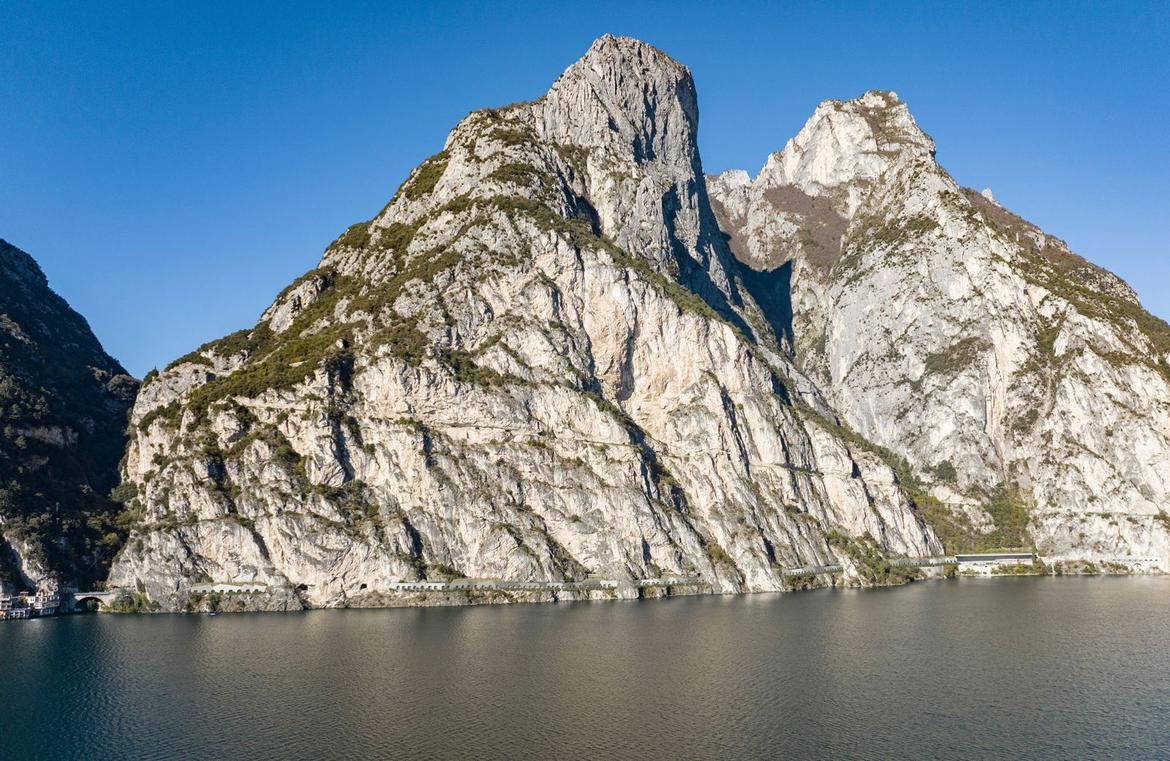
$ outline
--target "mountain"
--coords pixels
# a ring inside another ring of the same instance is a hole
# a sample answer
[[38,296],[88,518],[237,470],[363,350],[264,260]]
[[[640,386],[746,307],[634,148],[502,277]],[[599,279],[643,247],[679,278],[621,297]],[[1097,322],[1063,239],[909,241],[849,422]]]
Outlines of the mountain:
[[743,171],[727,172],[708,181],[713,206],[737,258],[751,269],[789,282],[791,329],[787,335],[796,365],[823,389],[828,403],[849,427],[904,460],[919,504],[951,549],[1035,543],[1047,555],[1154,557],[1164,570],[1170,547],[1170,326],[1144,311],[1132,289],[1116,276],[1072,253],[1067,245],[1002,207],[987,190],[981,193],[959,186],[935,160],[934,145],[893,92],[872,91],[853,101],[824,101],[804,127],[751,178]]
[[118,482],[118,464],[125,448],[127,415],[138,385],[102,348],[84,319],[50,289],[44,275],[32,257],[0,239],[0,595],[57,583],[90,584],[105,577],[110,562],[126,532],[116,521],[120,506],[106,496]]
[[902,488],[890,455],[839,423],[824,395],[791,361],[792,327],[779,274],[749,269],[736,260],[712,208],[696,144],[699,108],[690,71],[643,42],[603,36],[536,101],[473,112],[450,132],[443,150],[420,165],[375,218],[353,225],[329,247],[318,266],[281,292],[254,327],[203,346],[144,381],[133,410],[122,487],[136,528],[112,568],[110,583],[143,590],[165,610],[197,604],[200,584],[244,582],[264,588],[238,604],[250,608],[395,604],[387,585],[401,581],[480,577],[520,580],[617,579],[619,597],[638,594],[628,582],[665,575],[701,575],[715,591],[777,590],[810,580],[785,581],[782,568],[840,562],[848,583],[875,584],[906,578],[884,558],[938,554],[943,548]]

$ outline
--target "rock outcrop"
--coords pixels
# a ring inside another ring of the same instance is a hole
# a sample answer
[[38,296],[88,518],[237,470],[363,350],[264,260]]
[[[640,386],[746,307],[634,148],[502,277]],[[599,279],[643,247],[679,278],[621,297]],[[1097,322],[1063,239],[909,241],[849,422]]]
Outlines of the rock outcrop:
[[118,464],[125,448],[127,415],[138,384],[102,348],[83,318],[50,289],[44,274],[30,256],[0,239],[0,595],[60,584],[91,584],[103,578],[126,531],[117,525],[118,504],[106,497],[118,481]]
[[352,226],[327,249],[318,267],[280,294],[255,327],[201,347],[146,382],[134,408],[124,477],[137,527],[113,567],[111,584],[142,589],[167,609],[190,604],[188,590],[203,583],[246,582],[271,590],[255,607],[377,605],[391,583],[462,576],[557,581],[602,577],[627,582],[664,575],[701,576],[714,591],[782,590],[782,568],[844,562],[851,583],[883,583],[890,573],[881,556],[937,554],[943,548],[910,502],[885,454],[837,423],[820,389],[789,361],[793,335],[771,276],[744,269],[734,258],[712,209],[695,141],[699,110],[688,69],[644,43],[606,36],[536,101],[472,113],[453,129],[442,151],[417,168],[377,217]]
[[991,193],[961,188],[934,159],[934,145],[894,93],[873,91],[853,101],[827,101],[754,179],[739,170],[709,180],[714,207],[740,261],[790,283],[792,347],[796,364],[825,392],[829,404],[851,428],[905,460],[921,505],[952,548],[1031,543],[1050,555],[1155,556],[1165,571],[1170,545],[1170,326],[1144,311],[1133,291],[1119,278],[1072,253],[1066,245],[998,205]]

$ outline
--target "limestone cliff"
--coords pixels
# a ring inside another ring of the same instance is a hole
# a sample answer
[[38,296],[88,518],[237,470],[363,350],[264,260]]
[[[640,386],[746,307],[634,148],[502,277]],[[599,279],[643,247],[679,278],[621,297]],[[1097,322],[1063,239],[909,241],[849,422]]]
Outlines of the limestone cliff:
[[825,392],[829,403],[853,429],[905,459],[917,482],[920,503],[952,547],[1034,543],[1052,555],[1155,556],[1166,570],[1170,543],[1170,326],[1144,311],[1132,290],[1117,277],[1077,256],[1062,242],[1001,207],[991,196],[960,187],[934,159],[934,145],[893,92],[872,91],[853,101],[827,101],[754,179],[739,170],[710,179],[713,203],[739,260],[790,284],[792,341],[795,361]]
[[379,214],[350,228],[327,249],[319,265],[280,294],[254,327],[202,347],[146,381],[135,405],[124,477],[138,527],[112,569],[112,584],[143,589],[165,607],[181,607],[191,586],[215,581],[267,584],[266,607],[378,604],[391,582],[464,576],[521,580],[638,579],[670,574],[702,576],[717,591],[782,589],[781,568],[844,561],[851,582],[883,582],[870,561],[882,555],[931,555],[941,550],[878,450],[836,423],[821,391],[789,361],[785,320],[777,318],[773,280],[738,265],[712,211],[696,144],[699,111],[689,70],[643,42],[602,37],[536,101],[472,113],[452,130],[442,151],[418,167]]
[[49,288],[45,276],[30,256],[0,239],[0,595],[57,583],[90,584],[103,578],[124,533],[115,521],[119,505],[106,497],[118,480],[118,463],[124,448],[127,413],[138,384],[104,351],[83,318]]

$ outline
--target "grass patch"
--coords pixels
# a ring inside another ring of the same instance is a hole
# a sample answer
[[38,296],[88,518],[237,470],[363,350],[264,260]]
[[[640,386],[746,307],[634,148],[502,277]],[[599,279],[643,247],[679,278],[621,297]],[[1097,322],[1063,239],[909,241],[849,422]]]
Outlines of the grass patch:
[[182,415],[182,406],[177,399],[168,404],[155,408],[142,417],[138,425],[139,430],[146,431],[157,421],[161,421],[167,430],[176,430],[180,427]]
[[426,159],[415,172],[412,178],[401,190],[402,195],[411,200],[415,200],[431,193],[446,170],[448,163],[448,153],[444,150]]
[[992,348],[992,344],[983,338],[971,336],[960,340],[945,350],[928,355],[924,362],[924,375],[943,377],[953,377],[970,366],[978,359],[980,355]]
[[906,566],[892,566],[878,543],[868,534],[862,537],[848,537],[835,529],[826,533],[825,538],[829,546],[842,552],[852,560],[860,577],[873,586],[895,585],[907,583],[918,578],[919,574],[917,568]]

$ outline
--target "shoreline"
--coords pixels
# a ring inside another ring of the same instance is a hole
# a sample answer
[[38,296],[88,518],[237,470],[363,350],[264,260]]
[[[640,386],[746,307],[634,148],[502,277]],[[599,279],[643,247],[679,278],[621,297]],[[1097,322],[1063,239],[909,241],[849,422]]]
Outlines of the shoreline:
[[[366,591],[315,605],[298,587],[271,588],[256,583],[201,584],[155,600],[142,591],[114,590],[98,593],[70,593],[59,610],[12,620],[29,620],[91,613],[130,615],[302,612],[312,610],[381,609],[657,600],[679,597],[777,594],[825,589],[877,589],[901,587],[920,581],[972,578],[1035,577],[1167,576],[1152,557],[1128,564],[1101,559],[1037,558],[1031,563],[1002,561],[986,562],[940,563],[941,558],[890,559],[915,562],[889,562],[881,574],[865,576],[854,567],[845,572],[839,565],[795,570],[782,576],[788,584],[776,589],[714,590],[713,583],[697,577],[665,577],[634,582],[594,579],[584,582],[511,582],[495,579],[458,579],[441,582],[431,581],[401,582],[388,589]],[[76,605],[99,594],[103,598],[94,610],[65,609],[66,604]]]
[[1054,564],[1012,565],[989,571],[955,568],[928,567],[918,569],[918,574],[894,582],[868,583],[851,583],[834,572],[822,584],[813,579],[800,579],[801,583],[786,588],[731,591],[710,590],[709,584],[657,585],[639,588],[632,585],[619,589],[557,592],[546,590],[519,591],[473,587],[406,594],[377,591],[344,600],[344,604],[312,605],[296,596],[294,590],[262,593],[225,593],[216,598],[199,598],[190,608],[179,605],[127,611],[100,609],[95,612],[111,614],[187,614],[191,615],[302,612],[313,610],[360,610],[498,605],[527,605],[592,602],[652,601],[681,597],[781,594],[826,589],[876,590],[903,587],[917,582],[988,578],[1053,577],[1121,577],[1166,576],[1166,572],[1156,569],[1123,569],[1115,564],[1108,566],[1090,561],[1063,561]]

